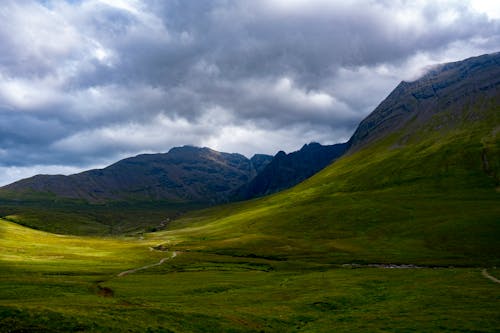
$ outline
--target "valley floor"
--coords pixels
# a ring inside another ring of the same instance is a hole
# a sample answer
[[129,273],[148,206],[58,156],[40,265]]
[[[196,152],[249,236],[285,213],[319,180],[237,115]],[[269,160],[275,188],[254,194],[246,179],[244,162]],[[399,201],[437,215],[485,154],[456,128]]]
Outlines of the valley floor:
[[[173,252],[165,247],[156,247],[158,239],[115,238],[103,239],[56,235],[30,229],[5,221],[0,221],[0,331],[5,332],[285,332],[350,332],[354,331],[377,332],[430,332],[434,331],[495,332],[500,326],[500,285],[485,277],[480,267],[401,268],[386,268],[318,263],[310,261],[241,257],[196,251]],[[489,268],[486,273],[500,279],[500,269]]]

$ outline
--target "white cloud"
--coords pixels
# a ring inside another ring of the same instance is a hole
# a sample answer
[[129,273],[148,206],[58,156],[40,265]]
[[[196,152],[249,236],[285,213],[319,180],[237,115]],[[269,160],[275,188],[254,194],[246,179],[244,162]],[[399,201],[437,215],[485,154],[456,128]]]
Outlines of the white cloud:
[[[266,118],[271,119],[277,117],[279,118],[300,120],[305,122],[310,121],[328,122],[339,120],[356,118],[357,114],[351,110],[349,106],[337,99],[328,92],[320,90],[309,89],[298,87],[295,81],[289,77],[281,77],[276,79],[248,80],[244,80],[239,87],[241,88],[241,98],[246,100],[246,108],[251,115],[257,115],[257,118]],[[252,105],[258,106],[263,105],[267,106],[261,114],[257,113],[253,110]]]
[[249,158],[256,153],[264,153],[273,155],[282,150],[288,152],[292,152],[298,150],[306,143],[314,141],[320,141],[325,144],[339,143],[337,140],[331,140],[332,136],[339,138],[344,143],[350,134],[340,130],[335,133],[330,133],[328,128],[324,128],[324,132],[319,137],[317,131],[309,131],[307,126],[296,126],[273,130],[272,132],[268,131],[253,123],[248,123],[243,126],[229,125],[225,126],[210,136],[200,142],[200,146],[206,146],[216,150],[228,152],[235,152],[243,154]]
[[140,2],[135,0],[128,0],[126,1],[122,0],[100,0],[96,1],[107,5],[112,7],[127,11],[135,15],[139,15],[140,14],[140,10],[138,8],[140,4]]
[[4,76],[0,74],[0,98],[1,104],[11,109],[24,110],[36,110],[52,106],[55,104],[62,102],[63,99],[60,93],[60,81],[57,77],[51,76],[47,76],[40,78],[31,78],[33,79],[10,77]]
[[113,158],[117,158],[129,154],[151,152],[166,152],[173,146],[178,146],[188,144],[200,144],[202,138],[213,131],[213,128],[208,129],[205,123],[193,124],[183,118],[171,118],[161,114],[157,114],[154,118],[145,123],[132,122],[126,123],[122,123],[78,132],[68,137],[65,137],[53,143],[50,148],[53,150],[62,152],[101,156],[110,151],[115,152]]
[[309,107],[323,109],[332,107],[334,103],[334,98],[326,93],[319,91],[305,91],[295,87],[294,83],[289,77],[283,77],[277,81],[271,90],[272,94],[283,102],[304,107]]
[[473,8],[477,11],[485,14],[491,19],[500,19],[500,2],[495,0],[471,0],[470,3],[472,7]]

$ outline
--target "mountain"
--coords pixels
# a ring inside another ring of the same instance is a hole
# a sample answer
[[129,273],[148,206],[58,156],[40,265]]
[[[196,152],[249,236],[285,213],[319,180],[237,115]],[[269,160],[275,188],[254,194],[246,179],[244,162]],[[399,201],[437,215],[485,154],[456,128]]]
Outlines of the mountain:
[[263,154],[256,154],[249,160],[251,161],[253,166],[257,172],[257,174],[259,173],[272,161],[273,157],[269,155]]
[[253,178],[257,173],[272,157],[267,155],[256,155],[250,160],[242,155],[218,152],[207,148],[200,148],[189,146],[171,148],[168,153],[160,154],[144,154],[122,160],[103,169],[92,170],[68,176],[56,175],[39,175],[13,183],[2,188],[5,192],[26,193],[32,192],[49,193],[58,197],[76,199],[81,199],[91,202],[118,201],[123,200],[166,200],[174,202],[199,202],[212,203],[224,201],[227,195]]
[[[371,144],[389,136],[403,134],[393,143],[394,147],[404,145],[411,138],[416,141],[421,140],[425,132],[445,132],[450,129],[459,128],[465,123],[476,123],[488,115],[490,105],[495,107],[495,99],[500,83],[500,52],[471,58],[461,61],[436,66],[417,81],[409,82],[402,81],[394,90],[367,118],[363,120],[347,143],[330,146],[322,146],[316,143],[307,144],[300,150],[287,155],[281,151],[274,158],[257,176],[238,190],[237,198],[247,199],[280,191],[291,187],[310,177],[344,154],[347,150],[351,154]],[[487,162],[492,152],[485,150],[483,155]]]
[[304,261],[321,264],[343,264],[348,263],[371,264],[392,263],[445,266],[451,265],[488,267],[500,264],[500,146],[500,53],[495,53],[439,66],[415,82],[402,82],[359,126],[350,140],[348,151],[329,166],[292,188],[270,196],[190,213],[170,224],[168,230],[157,235],[155,239],[176,239],[176,251],[188,249],[243,258],[257,258],[288,262]]
[[331,163],[345,152],[348,144],[342,144],[328,145],[324,146],[318,143],[306,144],[298,151],[287,154],[282,151],[278,152],[270,162],[247,184],[238,189],[235,197],[239,199],[247,199],[277,192],[291,187],[310,177]]
[[[494,53],[471,58],[461,61],[444,64],[436,66],[421,78],[412,82],[402,81],[378,107],[367,117],[360,124],[350,140],[351,152],[359,149],[390,134],[404,132],[401,143],[411,135],[417,132],[423,127],[432,126],[431,130],[440,131],[462,125],[461,122],[477,122],[484,114],[489,106],[486,102],[493,103],[497,95],[500,82],[499,68],[500,64],[500,53]],[[499,104],[490,106],[497,108]],[[440,117],[446,117],[446,119],[437,119]]]
[[80,199],[95,203],[110,201],[121,201],[134,200],[138,201],[165,200],[172,202],[220,203],[230,200],[251,198],[277,192],[297,184],[319,171],[345,152],[347,144],[324,146],[318,143],[305,144],[299,151],[288,154],[281,151],[274,156],[256,153],[250,160],[242,155],[217,152],[208,148],[200,148],[189,146],[172,148],[167,154],[144,154],[122,160],[103,169],[92,170],[68,176],[58,175],[40,175],[21,180],[1,188],[5,192],[19,194],[47,193],[61,198]]

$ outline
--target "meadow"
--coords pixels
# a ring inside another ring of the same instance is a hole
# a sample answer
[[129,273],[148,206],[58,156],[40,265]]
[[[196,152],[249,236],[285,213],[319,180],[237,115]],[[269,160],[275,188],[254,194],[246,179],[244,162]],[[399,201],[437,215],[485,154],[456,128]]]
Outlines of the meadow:
[[[151,250],[150,246],[159,246],[157,237],[104,239],[56,235],[29,229],[7,221],[0,221],[2,266],[0,276],[0,331],[5,332],[104,332],[108,331],[137,332],[212,332],[216,331],[239,332],[296,331],[306,332],[353,331],[428,331],[495,332],[499,326],[498,306],[500,298],[500,286],[485,278],[478,267],[392,268],[374,268],[319,263],[308,260],[280,260],[244,257],[198,252],[177,252],[177,256],[161,265],[119,277],[118,272],[153,263],[172,256],[173,249]],[[499,270],[490,269],[489,273],[498,276]]]

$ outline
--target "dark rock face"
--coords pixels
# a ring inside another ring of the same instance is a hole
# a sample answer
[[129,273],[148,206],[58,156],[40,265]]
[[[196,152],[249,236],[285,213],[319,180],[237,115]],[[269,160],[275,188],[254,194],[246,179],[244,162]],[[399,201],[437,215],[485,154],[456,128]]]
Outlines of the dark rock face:
[[213,203],[225,201],[229,193],[249,182],[263,165],[273,157],[266,155],[258,155],[253,162],[242,155],[217,152],[208,148],[201,148],[185,146],[171,149],[167,154],[146,154],[122,160],[103,169],[93,170],[69,176],[59,176],[39,175],[13,183],[3,188],[9,191],[18,191],[47,192],[62,197],[77,199],[82,199],[92,202],[99,202],[111,200],[160,200],[200,202]]
[[[444,110],[452,109],[456,117],[449,122],[456,122],[466,117],[467,106],[477,104],[478,95],[486,100],[497,95],[500,88],[500,52],[467,59],[462,61],[445,64],[438,66],[419,79],[413,82],[401,82],[391,94],[366,118],[362,121],[349,141],[351,151],[358,150],[366,145],[403,129],[407,133],[411,133],[419,128],[421,124],[429,123],[430,119]],[[450,123],[450,127],[458,124]]]
[[272,161],[273,157],[269,155],[261,154],[256,154],[250,159],[257,173],[259,173]]
[[269,164],[266,165],[258,175],[247,184],[238,189],[235,195],[236,199],[242,200],[260,196],[277,192],[291,187],[310,177],[331,163],[345,152],[348,144],[340,144],[324,146],[318,143],[311,143],[305,145],[298,151],[287,154],[282,151],[278,152]]

